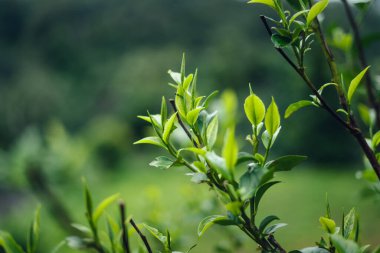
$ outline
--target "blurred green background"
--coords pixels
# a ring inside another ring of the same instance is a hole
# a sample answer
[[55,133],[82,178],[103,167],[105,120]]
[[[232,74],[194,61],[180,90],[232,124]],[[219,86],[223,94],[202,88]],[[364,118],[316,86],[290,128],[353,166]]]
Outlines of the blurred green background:
[[[271,95],[275,97],[282,114],[288,104],[308,97],[309,92],[292,70],[275,51],[258,17],[262,13],[272,15],[270,10],[235,0],[139,0],[82,0],[0,0],[0,229],[11,231],[19,241],[25,241],[24,235],[38,201],[43,205],[41,252],[46,252],[68,235],[43,204],[52,198],[58,199],[67,209],[68,216],[78,222],[84,222],[81,177],[86,177],[97,201],[111,194],[119,191],[127,203],[129,213],[134,214],[136,221],[144,221],[172,231],[177,244],[183,250],[196,242],[196,227],[202,217],[220,211],[207,188],[192,184],[183,170],[157,171],[147,165],[159,153],[156,149],[131,145],[146,133],[147,127],[136,115],[159,112],[161,96],[174,96],[168,85],[167,69],[179,70],[182,53],[186,53],[188,70],[199,68],[199,88],[204,94],[214,90],[233,90],[241,100],[248,94],[248,83],[252,83],[253,90],[268,103]],[[283,123],[283,130],[275,150],[277,155],[302,154],[310,157],[305,164],[282,178],[285,183],[273,190],[264,205],[267,211],[278,215],[290,226],[278,235],[287,247],[294,248],[312,245],[321,235],[317,217],[324,214],[325,194],[329,194],[336,220],[340,220],[342,210],[347,212],[351,206],[356,206],[362,216],[363,238],[368,243],[379,243],[380,203],[361,198],[360,193],[366,183],[355,179],[355,171],[362,168],[360,151],[354,141],[323,112],[315,109],[306,109]],[[372,73],[380,73],[379,35],[377,25],[380,21],[379,6],[374,4],[360,19],[365,37],[367,54],[372,67]],[[193,252],[222,252],[245,238],[234,238],[234,232],[215,229],[210,232],[210,239],[201,239],[200,244]],[[308,57],[308,70],[315,83],[322,84],[328,81],[328,74],[320,49],[316,46]],[[337,23],[342,24],[344,31],[349,31],[341,4],[335,3],[326,12],[324,24],[329,37]],[[357,67],[350,56],[337,50],[337,60],[347,67]],[[249,131],[248,123],[244,120],[240,101],[241,122],[238,135],[242,140]],[[40,193],[47,189],[51,192],[50,198]],[[246,243],[245,249],[254,248],[254,244]],[[45,182],[43,186],[36,184],[39,179]],[[62,252],[72,252],[67,247]],[[326,93],[333,100],[335,95]]]

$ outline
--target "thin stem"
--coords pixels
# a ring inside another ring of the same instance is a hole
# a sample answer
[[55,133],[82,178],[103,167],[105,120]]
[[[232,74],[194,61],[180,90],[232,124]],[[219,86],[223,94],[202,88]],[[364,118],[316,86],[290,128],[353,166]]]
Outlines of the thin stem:
[[268,240],[275,248],[276,249],[281,253],[286,253],[285,248],[284,250],[281,246],[276,240],[272,234],[268,236]]
[[134,219],[130,219],[130,223],[138,234],[142,240],[148,252],[149,253],[153,253],[148,241],[145,235],[143,235],[141,231],[140,231],[138,227],[133,220]]
[[[188,137],[192,142],[195,147],[198,147],[198,143],[194,140],[191,134],[184,124],[179,114],[180,113],[177,113],[177,118],[179,123],[181,127],[184,131]],[[175,106],[175,101],[172,99],[169,100],[169,101],[172,106],[174,111],[177,112],[178,112],[176,105]]]
[[[348,0],[342,0],[343,5],[349,22],[353,32],[355,44],[357,48],[358,52],[358,56],[362,70],[363,69],[368,66],[367,61],[361,39],[360,32],[359,28],[347,1]],[[365,76],[366,80],[365,85],[366,83],[366,89],[369,103],[374,109],[376,113],[376,124],[380,129],[380,106],[379,102],[376,97],[376,92],[374,88],[370,74],[370,69]]]
[[128,234],[127,226],[126,222],[125,209],[125,204],[124,202],[120,202],[119,205],[119,209],[121,218],[122,234],[122,245],[125,253],[130,253],[129,241]]

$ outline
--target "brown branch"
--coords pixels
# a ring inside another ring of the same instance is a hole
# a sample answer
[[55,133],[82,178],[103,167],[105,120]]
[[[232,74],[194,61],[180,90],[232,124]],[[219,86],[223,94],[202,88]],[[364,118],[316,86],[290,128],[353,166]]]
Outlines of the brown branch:
[[[368,66],[364,50],[362,43],[359,29],[347,0],[342,0],[343,5],[349,22],[353,32],[355,44],[357,48],[358,52],[358,56],[362,70]],[[365,85],[370,106],[373,107],[376,113],[376,124],[380,129],[380,105],[378,100],[376,97],[376,92],[370,74],[370,68],[365,76],[366,80]]]
[[152,250],[147,239],[145,235],[143,235],[141,231],[140,231],[138,227],[133,220],[134,219],[130,219],[130,223],[138,234],[142,240],[148,252],[148,253],[152,253]]
[[125,204],[122,200],[119,204],[119,209],[121,218],[122,234],[122,245],[125,253],[130,253],[129,241],[127,225],[126,224],[126,219]]

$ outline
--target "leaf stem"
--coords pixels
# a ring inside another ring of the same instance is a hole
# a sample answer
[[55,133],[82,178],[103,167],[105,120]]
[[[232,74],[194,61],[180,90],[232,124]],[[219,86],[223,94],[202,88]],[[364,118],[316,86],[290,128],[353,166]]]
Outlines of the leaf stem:
[[129,243],[128,232],[126,223],[125,210],[125,203],[121,201],[119,204],[119,208],[121,220],[122,232],[122,245],[125,253],[130,253],[130,248]]
[[138,234],[142,240],[148,252],[149,253],[153,253],[149,243],[145,235],[142,234],[142,233],[136,224],[133,219],[130,219],[130,223]]

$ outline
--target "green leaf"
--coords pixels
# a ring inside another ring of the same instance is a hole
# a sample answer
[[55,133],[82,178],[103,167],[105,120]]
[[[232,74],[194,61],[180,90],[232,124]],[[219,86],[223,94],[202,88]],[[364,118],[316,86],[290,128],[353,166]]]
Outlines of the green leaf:
[[261,222],[259,226],[259,231],[262,233],[267,226],[272,222],[276,220],[280,220],[279,219],[277,216],[273,215],[268,215],[270,216],[266,216]]
[[266,149],[269,149],[274,145],[275,141],[277,138],[281,129],[281,125],[277,130],[273,136],[270,136],[270,135],[266,129],[261,136],[261,139],[263,144]]
[[294,155],[287,155],[289,156],[284,156],[272,161],[268,162],[266,165],[267,169],[274,172],[283,171],[288,171],[290,170],[305,160],[306,160],[307,157],[306,156]]
[[175,104],[179,114],[183,117],[186,117],[186,106],[184,100],[184,96],[180,94],[177,91],[177,94],[175,96]]
[[361,253],[359,245],[355,243],[356,242],[350,240],[346,240],[345,238],[340,235],[336,234],[330,236],[331,240],[332,243],[335,247],[338,253]]
[[304,107],[309,106],[316,106],[314,102],[307,100],[302,100],[297,102],[296,102],[289,105],[286,109],[284,118],[286,119],[290,117],[293,113]]
[[242,203],[238,201],[234,201],[234,202],[227,203],[225,206],[226,210],[235,217],[237,217],[241,215],[241,211]]
[[271,37],[272,43],[273,43],[275,48],[282,48],[287,46],[291,44],[292,40],[292,38],[287,36],[285,36],[278,34],[273,34]]
[[93,214],[93,219],[94,223],[96,223],[106,208],[118,199],[120,195],[119,193],[112,195],[103,200],[96,208]]
[[376,148],[380,143],[380,130],[374,134],[372,138],[372,144],[373,148]]
[[181,74],[177,72],[174,72],[170,70],[168,72],[171,77],[178,85],[182,83],[181,78]]
[[166,99],[165,101],[165,97],[162,97],[161,110],[161,125],[163,125],[164,126],[167,120],[168,113]]
[[140,140],[133,143],[134,144],[148,144],[155,145],[160,147],[164,147],[162,148],[167,149],[166,145],[165,145],[159,137],[152,136],[150,137],[146,137]]
[[249,165],[249,170],[243,174],[240,178],[239,188],[239,192],[241,196],[242,199],[245,200],[249,199],[254,195],[256,190],[260,183],[263,176],[267,170],[259,165],[260,164],[253,163]]
[[186,118],[187,122],[191,125],[194,126],[199,116],[200,112],[204,109],[206,108],[202,107],[199,107],[197,108],[196,108],[192,110],[187,113]]
[[[308,247],[303,249],[302,249],[298,252],[305,253],[329,253],[331,252],[323,248],[315,247]],[[289,253],[291,253],[290,251]]]
[[192,175],[191,181],[197,184],[203,183],[209,181],[207,175],[204,173],[194,173],[189,175]]
[[93,206],[91,194],[88,188],[87,182],[83,179],[84,188],[85,200],[86,204],[86,208],[87,214],[89,219],[92,219],[93,210]]
[[245,113],[248,119],[251,123],[251,124],[256,126],[261,122],[262,122],[265,116],[265,106],[261,99],[259,97],[252,93],[252,94],[248,96],[245,100],[244,107]]
[[158,156],[160,157],[156,157],[153,161],[148,164],[151,166],[156,167],[162,169],[168,169],[178,164],[177,163],[177,162],[167,157],[163,156]]
[[[297,18],[300,16],[309,12],[309,10],[301,10],[299,11],[292,16],[289,20],[289,27],[296,19]],[[299,0],[295,1],[298,2],[298,1]],[[289,0],[288,1],[289,3]]]
[[320,224],[321,224],[323,229],[330,234],[334,234],[336,230],[336,225],[335,221],[326,217],[320,217],[319,220]]
[[190,147],[188,148],[183,148],[178,151],[178,153],[183,153],[181,152],[186,151],[194,153],[194,154],[204,156],[207,152],[206,150],[199,148]]
[[280,115],[278,109],[278,108],[273,97],[272,96],[272,101],[267,110],[267,112],[265,118],[265,126],[270,136],[273,136],[274,134],[280,126]]
[[91,229],[88,227],[81,224],[78,224],[75,223],[71,224],[71,226],[82,233],[90,235],[91,233]]
[[183,88],[184,90],[188,90],[189,87],[193,79],[193,74],[189,74],[185,79],[183,83]]
[[271,181],[273,182],[268,182],[262,185],[260,185],[256,191],[255,196],[255,200],[254,204],[255,208],[255,213],[257,213],[258,207],[258,206],[263,196],[268,189],[277,184],[281,182],[279,181]]
[[265,229],[264,234],[269,235],[275,233],[279,228],[287,226],[287,224],[285,223],[280,223],[273,225]]
[[232,181],[232,176],[230,172],[227,168],[225,159],[224,159],[216,154],[216,153],[212,151],[213,152],[207,152],[205,156],[206,159],[209,164],[211,165],[212,169],[215,169],[217,173],[218,173],[224,177],[225,178]]
[[71,248],[80,250],[87,249],[91,247],[91,245],[89,245],[93,242],[86,241],[83,237],[83,239],[77,236],[70,236],[66,238],[67,245]]
[[307,26],[310,26],[311,22],[321,13],[323,12],[323,11],[327,6],[329,2],[328,0],[321,0],[312,6],[307,16]]
[[218,119],[217,115],[215,115],[210,122],[207,127],[206,133],[206,137],[207,145],[208,149],[211,150],[215,143],[217,139],[218,129]]
[[236,165],[243,164],[241,163],[248,162],[258,162],[258,161],[252,154],[245,152],[239,152],[238,155],[238,159]]
[[205,100],[202,105],[203,106],[201,107],[208,108],[208,106],[211,100],[217,95],[218,91],[213,91]]
[[4,249],[6,253],[24,253],[23,249],[22,248],[14,239],[9,233],[2,231],[0,231],[0,246]]
[[258,3],[266,5],[270,7],[275,8],[275,5],[273,0],[251,0],[247,3],[251,4],[254,3]]
[[343,232],[343,237],[347,239],[354,239],[355,235],[355,229],[354,231],[356,218],[356,213],[354,208],[352,208],[348,214],[344,217]]
[[361,118],[364,123],[368,126],[372,128],[375,122],[376,116],[376,114],[374,110],[369,108],[365,105],[363,104],[359,104],[358,107],[358,111]]
[[347,97],[348,103],[350,103],[353,95],[355,92],[362,79],[370,67],[371,66],[368,66],[357,75],[350,83],[348,90]]
[[32,253],[36,252],[37,246],[38,240],[39,242],[40,224],[40,212],[41,206],[38,206],[35,212],[34,219],[31,225],[29,232],[27,244],[27,251],[28,253]]
[[234,168],[237,161],[238,155],[238,148],[234,133],[234,128],[229,128],[226,133],[222,154],[226,162],[226,165],[232,176],[233,174],[233,168]]
[[162,138],[165,143],[168,143],[169,138],[171,133],[174,129],[174,124],[176,119],[177,113],[174,113],[168,120],[165,125],[163,133]]
[[159,240],[166,250],[167,249],[169,248],[168,240],[168,237],[166,236],[157,229],[146,224],[143,224],[143,225],[148,232],[152,235],[158,240]]
[[228,216],[217,215],[213,215],[205,218],[199,223],[198,228],[198,236],[201,237],[212,225],[216,224],[224,226],[235,225],[237,224],[232,220],[227,217]]

